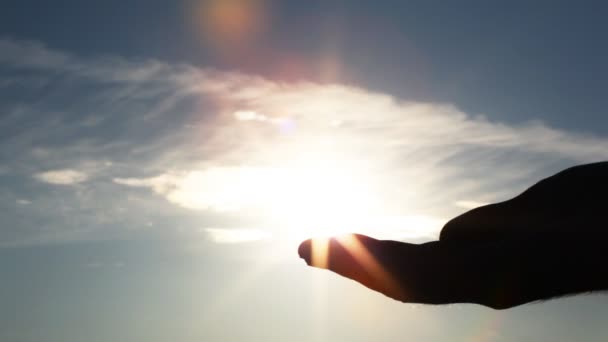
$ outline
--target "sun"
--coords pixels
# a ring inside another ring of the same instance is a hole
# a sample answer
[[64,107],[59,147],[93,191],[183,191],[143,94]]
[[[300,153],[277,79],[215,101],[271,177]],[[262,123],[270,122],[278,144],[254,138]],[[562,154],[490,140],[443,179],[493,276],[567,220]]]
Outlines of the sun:
[[267,209],[276,221],[280,223],[293,238],[322,237],[337,235],[360,230],[380,208],[380,204],[376,196],[370,187],[370,183],[363,174],[350,167],[348,163],[309,162],[288,166],[273,174],[273,179],[267,182],[270,186],[265,197]]

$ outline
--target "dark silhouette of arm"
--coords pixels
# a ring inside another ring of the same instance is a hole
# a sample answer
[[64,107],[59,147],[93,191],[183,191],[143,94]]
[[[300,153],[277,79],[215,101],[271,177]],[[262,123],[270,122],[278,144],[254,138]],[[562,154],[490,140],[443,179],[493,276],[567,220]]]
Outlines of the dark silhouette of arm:
[[[326,253],[322,252],[323,242],[308,240],[300,245],[299,254],[310,265],[331,270],[395,299],[405,302],[436,304],[459,303],[475,303],[498,309],[504,309],[530,302],[561,296],[608,289],[608,273],[604,269],[608,255],[606,226],[608,221],[608,162],[572,167],[541,181],[511,200],[474,209],[448,222],[441,231],[440,240],[419,245],[392,241],[382,241],[359,235],[347,236],[329,239]],[[325,260],[316,260],[314,256],[319,252],[326,256]]]

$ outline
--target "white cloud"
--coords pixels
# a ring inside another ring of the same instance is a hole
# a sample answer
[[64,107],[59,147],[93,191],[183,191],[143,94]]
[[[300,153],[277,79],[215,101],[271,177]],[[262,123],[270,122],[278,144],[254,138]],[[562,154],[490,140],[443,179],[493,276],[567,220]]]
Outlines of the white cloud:
[[213,241],[217,243],[241,243],[257,241],[269,239],[273,236],[271,233],[267,231],[256,229],[239,229],[235,228],[231,229],[217,228],[205,228],[205,230],[211,239]]
[[278,170],[260,168],[234,167],[212,167],[204,170],[196,170],[185,172],[170,172],[154,177],[140,179],[136,178],[113,178],[114,182],[125,186],[150,188],[155,192],[166,197],[168,201],[185,208],[199,210],[230,211],[253,205],[263,200],[268,191],[272,191],[276,188],[271,184],[280,181]]
[[[266,211],[279,211],[294,201],[300,216],[337,216],[347,213],[358,213],[378,200],[383,208],[382,227],[406,236],[436,233],[441,222],[465,209],[512,196],[538,180],[566,166],[608,158],[608,138],[589,134],[556,129],[535,120],[509,125],[467,113],[449,104],[404,101],[359,87],[305,82],[286,83],[236,72],[219,71],[153,60],[139,61],[117,57],[83,58],[49,48],[39,43],[0,39],[0,67],[18,70],[27,69],[29,75],[16,85],[31,80],[53,86],[53,97],[41,97],[33,104],[11,103],[0,127],[14,127],[0,148],[1,153],[16,157],[5,170],[27,174],[33,172],[22,165],[36,165],[49,170],[33,175],[39,181],[63,186],[92,180],[72,198],[45,198],[37,193],[35,207],[47,208],[42,217],[57,217],[56,231],[32,227],[27,239],[15,232],[8,238],[41,241],[49,237],[78,235],[78,239],[106,234],[98,222],[125,222],[148,216],[175,210],[164,203],[152,208],[147,196],[101,183],[105,178],[123,186],[147,188],[179,207],[193,209],[192,215],[216,215],[233,210],[266,207]],[[97,227],[100,234],[66,227],[66,220],[54,215],[67,215],[81,227]],[[306,170],[331,170],[331,177],[320,177]],[[82,84],[82,96],[73,98],[73,89]],[[262,226],[252,218],[243,226]],[[89,160],[113,160],[106,166]],[[331,192],[345,192],[346,202]],[[36,126],[23,124],[35,120],[45,120]],[[73,169],[55,169],[58,165],[73,165]],[[20,195],[11,194],[10,203]],[[67,77],[51,77],[59,72]],[[67,103],[61,108],[61,98]]]
[[484,202],[475,201],[469,200],[459,200],[461,201],[456,201],[454,204],[458,207],[466,209],[472,209],[483,206],[488,204],[490,203]]
[[266,121],[267,117],[263,115],[257,113],[253,111],[241,110],[242,111],[238,111],[234,112],[234,115],[237,120],[244,121]]
[[87,180],[88,176],[83,172],[71,169],[61,169],[57,170],[52,170],[35,174],[34,177],[40,181],[56,185],[71,185],[83,182]]
[[117,184],[133,187],[138,187],[149,188],[153,189],[156,193],[165,194],[172,190],[171,189],[175,187],[176,177],[169,174],[155,177],[138,179],[139,178],[114,178],[113,182]]
[[30,201],[26,199],[17,199],[16,202],[17,204],[22,205],[27,205],[31,204],[31,201]]

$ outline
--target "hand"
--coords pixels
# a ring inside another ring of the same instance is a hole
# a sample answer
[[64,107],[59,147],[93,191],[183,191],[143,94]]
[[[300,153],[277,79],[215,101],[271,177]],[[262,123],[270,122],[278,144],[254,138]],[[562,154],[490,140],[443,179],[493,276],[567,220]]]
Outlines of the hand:
[[432,304],[475,303],[498,309],[505,309],[533,301],[571,294],[608,289],[608,272],[604,271],[608,247],[608,162],[573,167],[541,181],[511,200],[474,209],[449,221],[442,229],[439,240],[419,245],[393,241],[383,241],[360,235],[349,235],[327,239],[312,239],[304,241],[299,248],[299,255],[311,266],[328,269],[341,275],[357,281],[371,289],[403,302]]

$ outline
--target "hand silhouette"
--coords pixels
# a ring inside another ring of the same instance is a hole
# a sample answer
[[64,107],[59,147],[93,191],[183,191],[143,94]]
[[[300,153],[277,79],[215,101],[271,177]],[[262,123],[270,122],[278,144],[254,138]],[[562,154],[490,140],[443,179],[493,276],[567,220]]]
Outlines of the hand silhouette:
[[378,240],[362,235],[349,235],[327,239],[310,239],[302,242],[298,250],[300,256],[311,266],[327,269],[357,281],[371,289],[403,302],[432,304],[475,303],[498,309],[505,309],[526,303],[560,296],[608,289],[608,272],[604,270],[608,249],[608,161],[570,168],[541,181],[511,200],[474,209],[449,221],[442,229],[439,240],[419,245],[394,241]]

